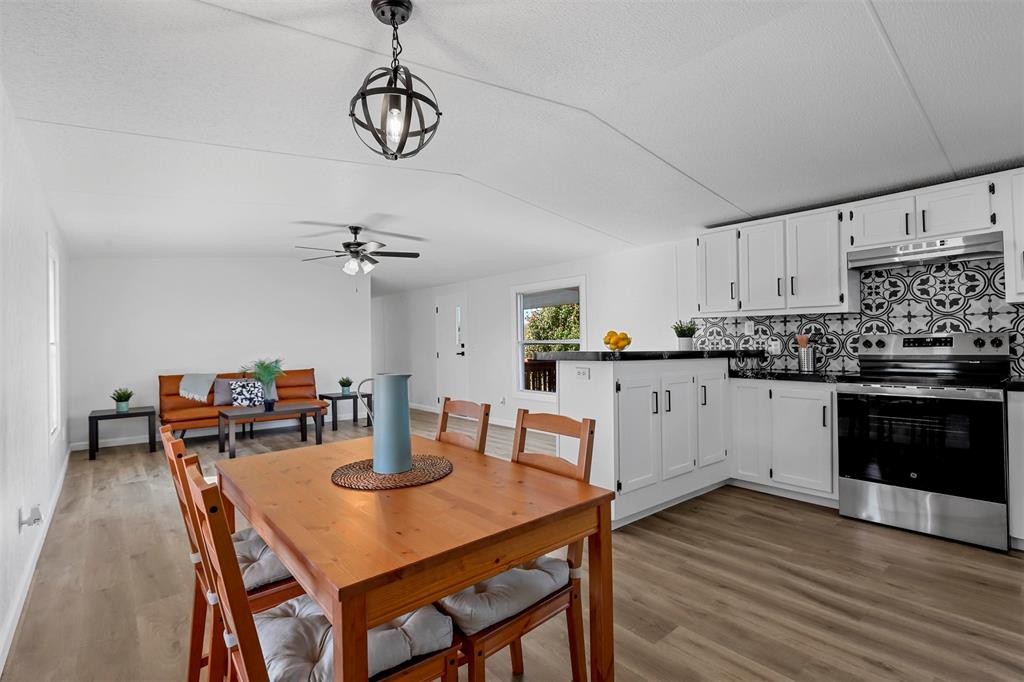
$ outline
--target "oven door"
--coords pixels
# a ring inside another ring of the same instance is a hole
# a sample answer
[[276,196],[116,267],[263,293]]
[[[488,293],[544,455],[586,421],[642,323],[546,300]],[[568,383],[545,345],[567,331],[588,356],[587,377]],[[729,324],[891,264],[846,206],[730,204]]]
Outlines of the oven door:
[[840,385],[838,399],[838,460],[840,477],[1003,504],[1006,504],[1005,405],[1002,390],[930,388],[853,385]]

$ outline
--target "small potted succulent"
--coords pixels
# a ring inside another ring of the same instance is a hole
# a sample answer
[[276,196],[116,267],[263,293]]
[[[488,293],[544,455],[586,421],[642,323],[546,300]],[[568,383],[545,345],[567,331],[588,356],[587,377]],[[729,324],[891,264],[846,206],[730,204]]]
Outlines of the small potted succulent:
[[114,390],[110,397],[116,402],[116,411],[120,413],[125,413],[129,411],[129,402],[135,393],[131,390],[123,387]]
[[693,350],[693,338],[697,331],[697,324],[692,319],[684,323],[682,320],[677,320],[672,326],[677,338],[678,346],[678,350],[685,351]]
[[345,395],[349,395],[351,392],[351,387],[354,381],[349,377],[345,376],[340,379],[338,383],[342,389],[342,393]]
[[249,365],[242,368],[242,372],[249,374],[262,385],[264,393],[264,404],[266,412],[273,411],[276,399],[270,399],[277,378],[285,374],[282,368],[283,360],[279,358],[271,360],[267,359],[263,359],[255,361]]

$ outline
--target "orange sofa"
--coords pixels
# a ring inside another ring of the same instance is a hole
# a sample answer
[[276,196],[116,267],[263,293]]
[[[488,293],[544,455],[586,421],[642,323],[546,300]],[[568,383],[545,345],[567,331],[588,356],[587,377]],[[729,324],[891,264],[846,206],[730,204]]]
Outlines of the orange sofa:
[[[213,386],[204,403],[181,397],[179,393],[182,375],[160,375],[159,380],[159,411],[162,425],[171,425],[173,430],[183,430],[217,426],[217,418],[220,410],[230,406],[214,405]],[[278,404],[282,406],[299,403],[313,403],[321,405],[321,413],[326,415],[328,402],[317,399],[314,369],[300,369],[298,370],[286,370],[284,375],[279,377],[276,382],[278,397]],[[247,421],[274,421],[283,419],[272,414],[268,414]],[[243,373],[218,373],[216,378],[244,378]],[[288,417],[284,419],[294,420],[297,417]]]

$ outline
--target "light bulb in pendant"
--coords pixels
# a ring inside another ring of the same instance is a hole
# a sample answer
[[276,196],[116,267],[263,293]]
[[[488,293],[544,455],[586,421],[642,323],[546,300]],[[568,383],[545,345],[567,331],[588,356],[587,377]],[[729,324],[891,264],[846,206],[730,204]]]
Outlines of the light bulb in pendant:
[[359,261],[354,258],[350,258],[344,265],[342,269],[346,274],[351,275],[356,275],[359,270]]
[[400,143],[402,137],[404,126],[404,118],[401,106],[401,98],[396,95],[387,95],[385,99],[387,110],[385,128],[386,142],[388,146],[392,151],[396,151]]

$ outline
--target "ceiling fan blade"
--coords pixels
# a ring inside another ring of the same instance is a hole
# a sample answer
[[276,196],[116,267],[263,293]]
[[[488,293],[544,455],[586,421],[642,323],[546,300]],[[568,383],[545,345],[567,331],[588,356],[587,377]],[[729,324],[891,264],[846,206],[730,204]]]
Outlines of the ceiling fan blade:
[[344,251],[340,251],[335,249],[332,249],[316,247],[302,246],[296,245],[295,248],[300,249],[328,251],[338,254],[346,253]]
[[420,254],[417,252],[389,252],[377,251],[374,256],[381,257],[413,258],[419,258]]
[[334,254],[330,255],[324,256],[302,259],[301,262],[305,262],[319,260],[323,259],[336,258],[340,257],[344,254]]
[[363,230],[371,234],[419,242],[427,242],[426,238],[419,236],[380,230],[370,227],[368,227]]
[[361,259],[362,260],[367,262],[373,265],[375,265],[379,264],[379,261],[372,257],[368,255],[363,255]]
[[348,229],[349,226],[346,224],[329,222],[319,221],[301,220],[303,221],[293,221],[293,224],[332,227],[344,229]]
[[370,241],[362,245],[363,251],[366,253],[371,253],[385,247],[386,245],[382,243],[374,241]]

